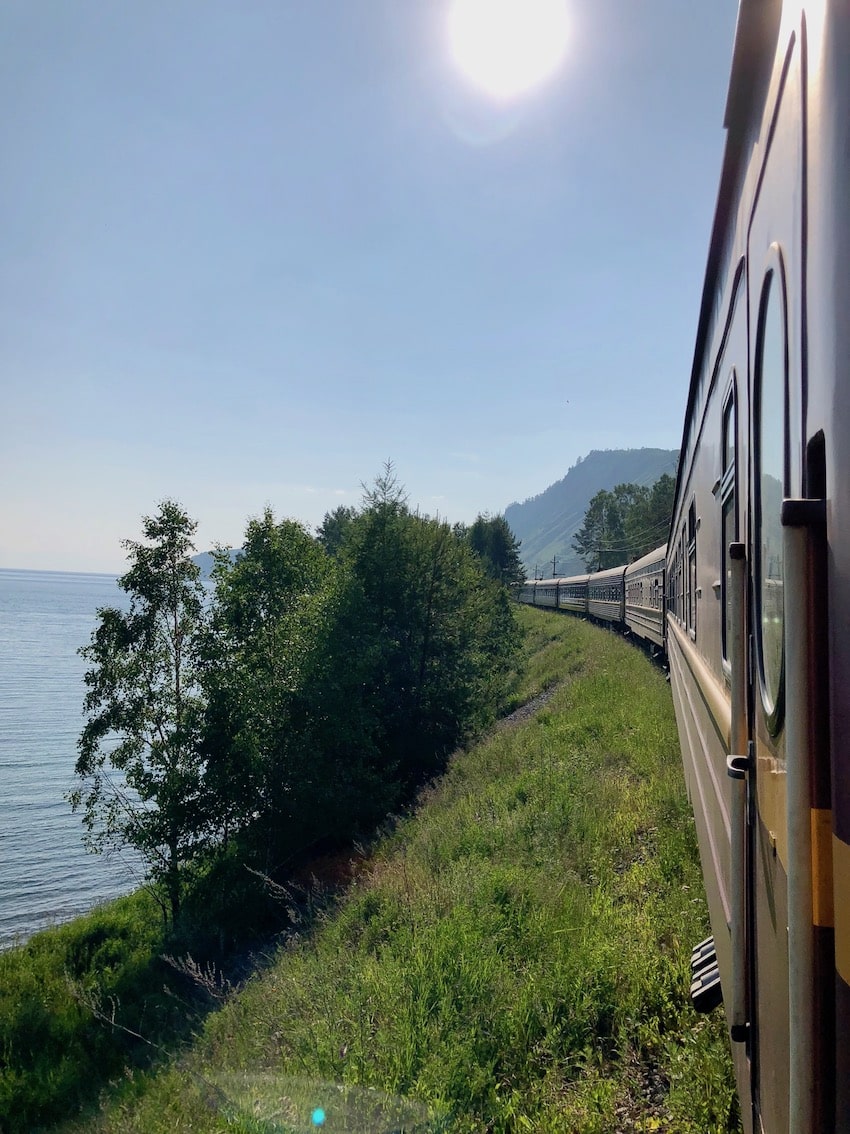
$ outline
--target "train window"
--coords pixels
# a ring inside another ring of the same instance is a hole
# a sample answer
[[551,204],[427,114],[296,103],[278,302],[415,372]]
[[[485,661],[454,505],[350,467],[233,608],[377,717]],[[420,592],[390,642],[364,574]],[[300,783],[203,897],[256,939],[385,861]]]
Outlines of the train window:
[[778,269],[770,269],[765,280],[760,304],[756,354],[755,388],[756,440],[756,513],[755,566],[757,634],[761,692],[770,731],[776,734],[781,726],[783,702],[784,629],[783,538],[780,515],[787,477],[786,458],[787,360],[782,275]]
[[721,559],[722,563],[721,588],[722,621],[721,625],[722,655],[724,662],[729,662],[728,646],[731,630],[731,608],[728,584],[730,572],[729,545],[738,539],[736,495],[736,444],[737,422],[735,391],[735,374],[733,370],[731,387],[723,411],[722,437],[721,514]]
[[696,608],[697,596],[696,519],[695,501],[692,501],[689,509],[687,531],[687,559],[688,567],[687,582],[688,592],[687,615],[687,626],[694,637],[696,633],[697,612]]

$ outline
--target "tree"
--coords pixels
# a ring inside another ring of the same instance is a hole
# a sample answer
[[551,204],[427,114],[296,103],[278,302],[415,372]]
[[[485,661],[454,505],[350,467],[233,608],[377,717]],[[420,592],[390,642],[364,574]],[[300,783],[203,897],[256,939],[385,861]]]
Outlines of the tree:
[[675,482],[669,474],[664,474],[649,488],[636,484],[619,484],[610,492],[603,490],[597,493],[590,502],[582,526],[573,539],[573,547],[585,563],[588,570],[598,570],[630,562],[659,546],[667,539],[672,511]]
[[317,530],[317,539],[327,553],[332,556],[336,556],[344,543],[357,512],[355,508],[349,506],[341,505],[334,510],[326,514],[321,525]]
[[585,564],[588,571],[597,571],[626,562],[625,534],[621,510],[616,495],[606,490],[601,490],[590,500],[582,526],[573,538],[572,547]]
[[199,738],[203,701],[198,681],[198,645],[204,622],[204,592],[198,567],[191,560],[196,524],[176,502],[165,499],[154,517],[143,517],[143,542],[123,541],[131,567],[117,582],[130,597],[129,611],[102,607],[90,643],[79,651],[91,667],[86,673],[84,710],[88,718],[79,739],[76,772],[83,782],[69,797],[73,810],[82,810],[87,842],[94,851],[113,846],[132,846],[144,859],[150,880],[164,889],[172,919],[179,914],[182,888],[181,867],[203,848],[207,829]]
[[644,528],[645,533],[642,550],[638,551],[639,555],[645,554],[667,540],[671,523],[676,484],[675,477],[663,473],[650,489]]
[[316,648],[324,582],[332,566],[319,544],[299,522],[277,521],[270,508],[247,524],[243,548],[234,563],[217,551],[213,575],[215,593],[204,650],[204,682],[207,692],[204,745],[208,763],[207,780],[225,842],[233,835],[240,835],[247,849],[259,856],[262,869],[273,873],[278,856],[290,850],[294,832],[315,818],[315,788],[321,756],[313,748],[305,702],[310,660]]
[[456,745],[491,718],[498,705],[517,642],[517,630],[505,590],[486,578],[481,561],[447,523],[411,512],[391,465],[387,465],[372,487],[365,490],[364,505],[354,523],[342,557],[343,565],[360,596],[358,657],[366,672],[365,690],[370,710],[379,723],[376,735],[387,777],[393,775],[405,790],[431,772]]
[[521,585],[525,578],[525,570],[519,556],[520,541],[516,539],[504,516],[491,517],[486,514],[478,516],[465,535],[472,549],[481,560],[486,574],[491,578],[509,587]]

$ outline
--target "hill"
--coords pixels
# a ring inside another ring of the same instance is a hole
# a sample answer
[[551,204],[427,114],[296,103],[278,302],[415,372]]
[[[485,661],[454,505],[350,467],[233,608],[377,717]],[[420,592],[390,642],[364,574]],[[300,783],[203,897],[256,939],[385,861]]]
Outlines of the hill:
[[505,511],[505,517],[514,534],[521,542],[520,555],[529,575],[533,576],[536,568],[545,575],[553,574],[552,562],[556,560],[555,572],[561,576],[581,573],[586,569],[571,547],[572,537],[581,526],[590,500],[600,490],[611,490],[620,483],[634,483],[650,486],[664,473],[675,475],[679,450],[643,449],[593,451],[575,464],[561,480],[551,485],[541,493],[521,503],[512,503]]
[[[202,579],[206,579],[210,578],[214,562],[213,551],[206,551],[198,554],[191,557],[193,562],[200,567]],[[241,549],[229,548],[228,552],[232,561],[236,561],[235,560]]]

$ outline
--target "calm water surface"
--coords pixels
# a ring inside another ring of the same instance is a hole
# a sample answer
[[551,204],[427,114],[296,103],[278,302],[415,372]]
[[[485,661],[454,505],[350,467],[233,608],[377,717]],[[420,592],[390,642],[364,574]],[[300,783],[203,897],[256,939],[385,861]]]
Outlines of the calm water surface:
[[76,651],[89,640],[99,606],[126,606],[126,599],[112,576],[0,570],[0,948],[52,923],[69,919],[99,901],[133,889],[139,879],[131,860],[87,854],[81,842],[82,824],[63,797],[75,784],[76,742],[81,729],[85,663]]

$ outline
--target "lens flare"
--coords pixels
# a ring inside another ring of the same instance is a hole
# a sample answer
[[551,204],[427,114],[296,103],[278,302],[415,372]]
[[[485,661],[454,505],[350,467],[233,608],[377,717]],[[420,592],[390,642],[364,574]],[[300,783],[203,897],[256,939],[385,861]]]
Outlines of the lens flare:
[[451,48],[456,63],[471,81],[495,98],[510,99],[541,83],[556,71],[564,58],[569,31],[566,0],[455,0],[450,11],[448,28]]

